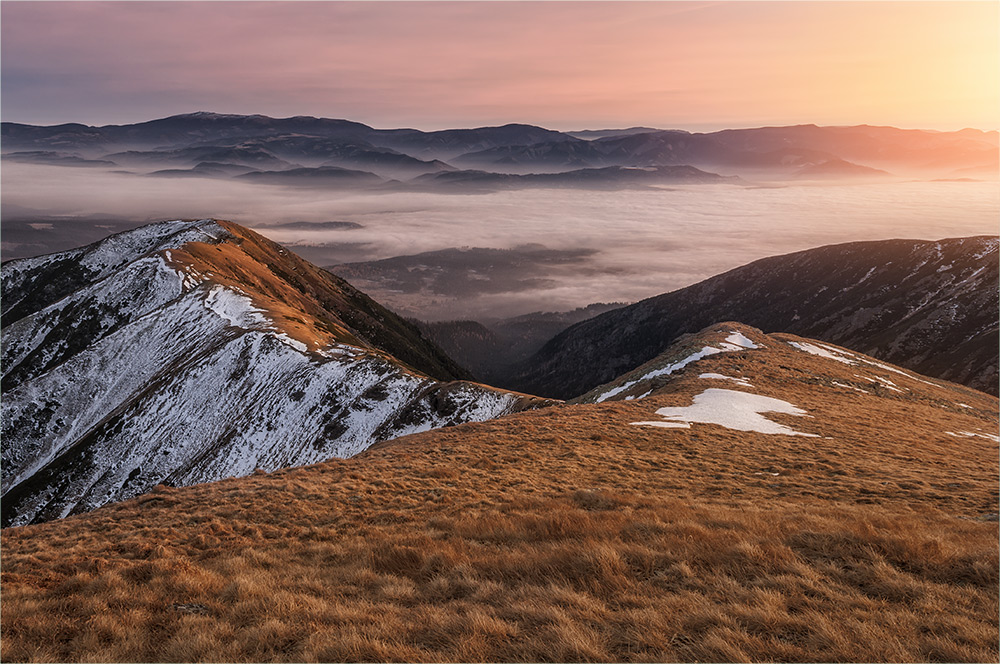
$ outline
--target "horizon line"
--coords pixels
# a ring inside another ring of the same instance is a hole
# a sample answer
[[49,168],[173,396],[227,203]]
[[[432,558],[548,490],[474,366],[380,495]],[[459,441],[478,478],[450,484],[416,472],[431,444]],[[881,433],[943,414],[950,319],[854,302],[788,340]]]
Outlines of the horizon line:
[[722,131],[815,126],[821,128],[848,128],[857,127],[890,128],[908,131],[922,131],[940,133],[954,133],[970,130],[986,133],[1000,132],[1000,128],[984,129],[980,127],[964,126],[958,129],[937,129],[922,127],[908,127],[892,124],[822,124],[815,122],[802,122],[790,124],[776,124],[772,123],[739,125],[735,126],[711,123],[717,128],[688,129],[678,125],[655,127],[642,123],[637,124],[623,123],[630,126],[599,126],[574,129],[556,129],[545,125],[522,121],[505,122],[507,123],[463,126],[449,126],[438,129],[423,129],[413,126],[379,127],[371,125],[363,121],[340,117],[321,116],[306,114],[283,116],[268,115],[263,113],[230,113],[202,110],[176,113],[148,119],[129,122],[98,124],[92,124],[76,121],[70,121],[45,124],[0,118],[2,124],[17,124],[49,128],[72,124],[98,128],[133,125],[179,117],[202,115],[209,115],[233,117],[263,117],[275,120],[287,120],[297,118],[306,118],[352,122],[365,125],[375,130],[412,130],[430,133],[439,131],[492,128],[513,125],[531,126],[567,134],[589,131],[623,131],[636,128],[645,128],[655,131],[682,131],[693,134],[706,134]]

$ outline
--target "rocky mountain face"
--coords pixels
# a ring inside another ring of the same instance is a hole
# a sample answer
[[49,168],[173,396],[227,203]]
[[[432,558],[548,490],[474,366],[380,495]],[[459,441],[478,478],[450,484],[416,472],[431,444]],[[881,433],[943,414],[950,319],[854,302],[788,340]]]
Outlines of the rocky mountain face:
[[48,520],[140,494],[159,484],[186,485],[355,454],[377,441],[439,426],[492,418],[546,402],[462,380],[470,376],[412,326],[339,278],[312,265],[249,230],[222,220],[162,222],[119,234],[76,250],[2,264],[3,372],[2,518],[4,526]]
[[533,393],[562,398],[576,397],[656,357],[679,337],[723,320],[737,320],[762,329],[799,334],[834,343],[919,372],[998,394],[998,238],[982,236],[938,241],[894,240],[841,244],[763,259],[691,286],[606,313],[566,329],[513,371],[505,385]]

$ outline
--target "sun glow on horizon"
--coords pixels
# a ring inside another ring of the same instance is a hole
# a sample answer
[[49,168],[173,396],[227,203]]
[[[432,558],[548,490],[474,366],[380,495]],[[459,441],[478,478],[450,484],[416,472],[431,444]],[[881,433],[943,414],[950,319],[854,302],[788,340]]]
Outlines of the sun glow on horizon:
[[992,2],[748,2],[256,2],[199,3],[2,2],[2,119],[44,124],[75,121],[96,124],[135,122],[198,109],[279,116],[306,115],[350,118],[380,127],[414,126],[425,129],[526,122],[563,130],[641,125],[707,130],[729,127],[799,124],[842,125],[867,124],[949,130],[965,128],[996,129],[1000,121],[1000,4]]

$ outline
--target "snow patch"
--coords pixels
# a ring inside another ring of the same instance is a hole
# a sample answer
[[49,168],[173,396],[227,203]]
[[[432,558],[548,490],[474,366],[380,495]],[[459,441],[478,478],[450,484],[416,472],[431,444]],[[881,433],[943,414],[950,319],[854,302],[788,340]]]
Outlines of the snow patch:
[[996,252],[1000,243],[1000,239],[996,238],[990,238],[985,241],[983,250],[974,254],[973,257],[978,260],[992,253]]
[[206,307],[227,321],[234,326],[248,329],[252,328],[256,329],[262,326],[270,327],[270,320],[262,315],[264,310],[253,307],[251,298],[228,288],[221,286],[214,286],[209,292],[204,301]]
[[633,422],[633,425],[669,428],[688,427],[693,423],[716,424],[732,430],[757,432],[767,434],[814,437],[819,435],[799,432],[764,417],[761,413],[774,412],[797,416],[809,416],[806,411],[780,399],[738,391],[711,388],[695,396],[690,407],[665,407],[657,410],[656,414],[664,417],[665,421]]
[[728,343],[748,349],[759,349],[758,345],[738,331],[734,331],[724,340]]
[[901,393],[905,390],[900,389],[889,379],[878,376],[872,376],[885,388]]
[[866,360],[866,363],[903,376],[915,381],[928,385],[937,387],[936,384],[926,380],[924,380],[913,375],[882,363]]
[[877,270],[877,266],[869,269],[869,271],[858,281],[854,285],[840,289],[841,293],[845,292],[853,288],[855,288],[867,280]]

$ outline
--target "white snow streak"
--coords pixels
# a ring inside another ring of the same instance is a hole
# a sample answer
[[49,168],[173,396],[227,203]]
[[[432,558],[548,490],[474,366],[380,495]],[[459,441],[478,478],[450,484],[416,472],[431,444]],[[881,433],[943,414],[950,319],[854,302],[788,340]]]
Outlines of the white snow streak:
[[865,394],[870,394],[869,392],[863,389],[853,386],[835,381],[831,381],[833,385],[840,387],[848,388]]
[[802,351],[849,365],[855,365],[856,362],[846,357],[838,351],[830,352],[833,350],[809,343],[803,342],[787,342],[792,346]]
[[720,353],[725,351],[717,348],[707,346],[682,360],[649,372],[637,379],[625,383],[606,392],[597,398],[595,402],[600,403],[627,390],[634,385],[640,382],[669,374],[691,363],[709,355]]
[[698,360],[713,354],[760,348],[754,342],[738,331],[732,331],[725,341],[720,343],[722,348],[707,346],[679,361],[651,371],[638,378],[628,381],[617,387],[612,388],[595,399],[595,403],[601,403],[629,389],[638,383],[662,376],[668,375]]
[[699,375],[700,379],[729,380],[739,385],[747,387],[753,387],[753,385],[743,378],[731,377],[716,373],[703,373]]
[[1000,443],[1000,436],[991,434],[976,432],[965,432],[967,431],[953,432],[947,431],[946,434],[957,437],[979,437],[996,442]]

